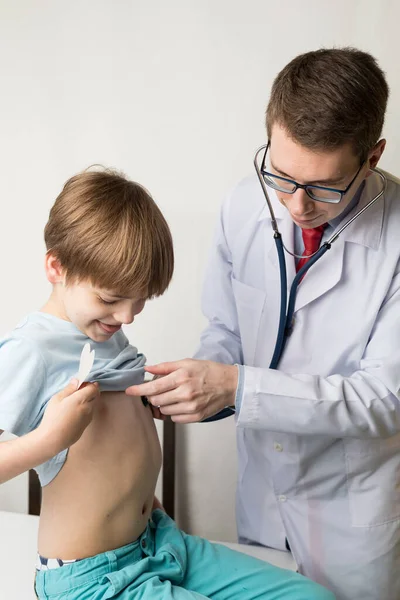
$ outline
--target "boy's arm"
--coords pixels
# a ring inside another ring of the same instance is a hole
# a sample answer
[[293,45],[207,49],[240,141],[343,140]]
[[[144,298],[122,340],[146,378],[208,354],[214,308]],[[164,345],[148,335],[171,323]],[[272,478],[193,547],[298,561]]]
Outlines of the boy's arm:
[[40,425],[37,429],[19,438],[5,442],[0,443],[0,483],[7,481],[32,468],[36,467],[70,446],[78,440],[92,419],[94,404],[93,400],[100,394],[97,384],[87,384],[76,392],[76,381],[72,381],[64,390],[53,396],[49,402]]
[[19,438],[0,443],[0,484],[5,482],[35,467],[52,458],[52,455],[39,427],[39,428]]

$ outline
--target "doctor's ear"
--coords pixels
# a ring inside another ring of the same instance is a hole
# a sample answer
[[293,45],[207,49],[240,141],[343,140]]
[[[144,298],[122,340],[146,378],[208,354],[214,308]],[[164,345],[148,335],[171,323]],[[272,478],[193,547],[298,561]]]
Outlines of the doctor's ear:
[[50,251],[47,251],[45,258],[45,270],[48,281],[52,284],[60,283],[64,284],[65,277],[65,273],[63,268],[58,258]]
[[[384,151],[386,145],[386,141],[385,139],[381,139],[368,154],[369,168],[373,169],[374,167],[375,169]],[[369,172],[367,176],[368,176],[372,173]]]

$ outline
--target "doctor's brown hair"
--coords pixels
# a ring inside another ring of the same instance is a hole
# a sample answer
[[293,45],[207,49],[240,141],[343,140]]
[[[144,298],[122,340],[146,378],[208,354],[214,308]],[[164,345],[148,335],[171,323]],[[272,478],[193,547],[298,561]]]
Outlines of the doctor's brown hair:
[[129,180],[123,174],[105,169],[100,171],[87,170],[72,177],[67,181],[52,207],[45,229],[46,250],[56,256],[65,270],[67,282],[89,280],[92,284],[117,292],[123,296],[136,293],[148,298],[161,295],[167,288],[172,277],[174,265],[173,243],[169,228],[161,212],[147,191],[139,184]]
[[353,48],[322,49],[297,56],[278,74],[273,84],[270,99],[266,113],[267,136],[271,138],[272,125],[276,123],[284,128],[294,141],[311,150],[334,150],[347,143],[351,144],[355,153],[364,162],[368,153],[379,140],[383,126],[389,91],[385,76],[374,57],[367,53]]

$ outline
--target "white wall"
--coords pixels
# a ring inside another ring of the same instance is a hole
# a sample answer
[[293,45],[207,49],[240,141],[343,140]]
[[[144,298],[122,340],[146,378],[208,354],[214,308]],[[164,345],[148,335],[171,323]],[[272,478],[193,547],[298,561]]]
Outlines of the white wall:
[[[165,297],[151,303],[135,324],[127,329],[130,339],[147,354],[150,362],[177,359],[192,354],[204,323],[200,313],[201,280],[214,223],[222,197],[235,181],[252,171],[253,151],[265,141],[263,116],[273,76],[296,54],[319,47],[352,44],[375,54],[388,76],[392,90],[386,129],[388,144],[382,166],[396,172],[400,138],[399,115],[400,85],[397,42],[400,5],[396,0],[304,0],[300,1],[236,0],[77,0],[61,1],[0,0],[0,161],[2,173],[0,195],[1,334],[14,325],[23,314],[40,306],[49,291],[42,269],[43,251],[42,232],[51,204],[67,177],[95,162],[118,167],[148,187],[167,216],[175,238],[177,265],[173,284]],[[189,530],[209,537],[230,540],[235,539],[234,510],[235,464],[234,424],[232,420],[217,424],[179,428],[178,521]],[[0,505],[24,510],[26,494],[24,478],[0,494]]]

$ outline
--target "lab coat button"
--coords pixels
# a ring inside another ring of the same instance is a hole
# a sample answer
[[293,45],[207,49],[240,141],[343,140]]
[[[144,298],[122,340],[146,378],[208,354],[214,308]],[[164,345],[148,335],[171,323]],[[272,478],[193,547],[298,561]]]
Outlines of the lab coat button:
[[275,442],[274,445],[274,447],[275,451],[280,452],[284,451],[283,450],[283,446],[279,443]]
[[280,495],[278,498],[281,503],[286,502],[287,499],[285,495]]

